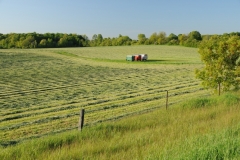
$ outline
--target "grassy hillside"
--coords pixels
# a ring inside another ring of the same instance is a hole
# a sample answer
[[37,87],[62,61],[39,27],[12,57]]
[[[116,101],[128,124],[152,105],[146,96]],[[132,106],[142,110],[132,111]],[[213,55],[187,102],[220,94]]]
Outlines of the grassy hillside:
[[240,102],[239,98],[240,92],[225,94],[219,97],[201,98],[196,98],[177,104],[171,106],[168,110],[163,109],[158,109],[153,112],[134,116],[117,121],[101,123],[91,127],[85,127],[82,132],[72,131],[24,142],[15,146],[0,149],[0,159],[190,159],[240,159],[240,153]]
[[[0,65],[1,69],[0,76],[0,128],[0,159],[198,159],[221,159],[225,158],[234,159],[239,159],[239,130],[240,126],[239,105],[239,93],[230,93],[217,97],[208,98],[211,92],[202,89],[199,81],[194,78],[194,69],[202,66],[196,49],[172,46],[125,46],[121,47],[64,48],[58,49],[0,50]],[[150,59],[146,62],[131,62],[125,61],[126,55],[147,53]],[[80,134],[77,130],[79,118],[79,112],[82,108],[86,109],[84,130]],[[165,110],[166,90],[169,90],[169,110]]]
[[[203,96],[209,93],[201,88],[199,81],[194,78],[194,69],[201,66],[198,54],[197,49],[171,46],[126,46],[124,47],[103,47],[81,48],[43,49],[34,49],[24,50],[20,49],[8,50],[0,50],[0,64],[1,68],[0,77],[0,87],[1,91],[0,96],[0,144],[4,146],[14,144],[27,139],[77,129],[80,109],[85,108],[86,112],[85,120],[85,124],[89,126],[105,121],[113,120],[154,110],[165,105],[166,90],[169,90],[169,103],[172,104],[194,97]],[[149,61],[145,62],[129,62],[125,61],[126,55],[145,53],[149,55]]]

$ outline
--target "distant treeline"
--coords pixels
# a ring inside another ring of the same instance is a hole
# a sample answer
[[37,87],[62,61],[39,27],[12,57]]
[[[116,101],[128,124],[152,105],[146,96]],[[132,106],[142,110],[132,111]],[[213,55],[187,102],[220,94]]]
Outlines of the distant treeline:
[[[190,47],[197,47],[199,43],[203,40],[208,40],[212,35],[202,35],[197,31],[193,31],[188,34],[182,34],[176,35],[172,33],[167,36],[165,32],[154,33],[148,38],[143,34],[139,34],[137,40],[133,40],[128,36],[124,36],[120,35],[117,37],[112,38],[108,37],[109,38],[105,38],[100,34],[94,34],[91,40],[85,35],[72,34],[54,33],[48,33],[42,34],[34,32],[32,33],[20,33],[0,34],[0,49],[19,48],[48,48],[71,47],[82,47],[105,46],[114,46],[137,45],[180,45]],[[231,33],[226,33],[222,35],[217,36],[229,36],[236,35],[240,36],[240,32],[233,32]]]

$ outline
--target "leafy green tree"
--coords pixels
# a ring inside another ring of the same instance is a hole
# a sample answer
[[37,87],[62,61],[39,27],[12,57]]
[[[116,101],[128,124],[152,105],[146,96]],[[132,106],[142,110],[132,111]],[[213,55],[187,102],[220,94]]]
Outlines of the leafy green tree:
[[97,35],[97,40],[98,46],[102,43],[103,39],[103,36],[100,34]]
[[168,44],[171,45],[178,45],[178,36],[172,33],[167,37]]
[[199,43],[202,39],[202,38],[201,34],[197,31],[193,31],[191,32],[190,32],[188,36],[186,41],[184,41],[183,45],[189,47],[198,47]]
[[195,39],[199,41],[202,40],[202,36],[201,36],[200,32],[196,31],[193,31],[189,33],[189,39],[191,40]]
[[187,39],[184,43],[183,45],[187,47],[193,47],[197,48],[199,44],[200,41],[198,41],[195,39]]
[[131,40],[131,38],[127,36],[123,36],[124,44],[125,45],[131,45],[132,38]]
[[137,40],[132,40],[130,43],[130,45],[137,45]]
[[205,40],[209,40],[211,37],[211,35],[202,35],[202,40],[204,41]]
[[144,43],[144,45],[150,45],[149,39],[147,39]]
[[138,44],[140,44],[140,45],[145,43],[145,42],[147,39],[145,35],[146,34],[138,34]]
[[17,48],[17,43],[19,40],[19,35],[14,33],[10,33],[10,35],[9,33],[6,39],[8,43],[8,48]]
[[84,39],[80,40],[82,42],[82,46],[86,47],[90,45],[89,44],[90,41],[87,35],[82,35],[82,38]]
[[124,43],[124,41],[122,37],[119,37],[117,40],[117,44],[118,46],[122,46]]
[[22,46],[21,44],[22,48],[36,48],[37,44],[37,43],[34,37],[30,35],[28,35],[25,40],[22,41]]
[[92,40],[96,40],[97,39],[97,35],[95,33],[92,37]]
[[199,51],[201,58],[205,65],[203,69],[197,69],[196,72],[196,77],[201,80],[204,87],[213,89],[218,92],[219,96],[221,92],[222,91],[226,91],[230,89],[232,87],[238,87],[239,83],[237,80],[238,74],[238,69],[237,60],[239,59],[240,53],[240,37],[238,36],[232,36],[227,38],[223,38],[218,36],[213,36],[207,41],[202,41],[202,42],[199,47]]
[[48,38],[47,41],[47,47],[54,47],[55,45],[55,44],[52,39],[53,38]]
[[109,46],[108,43],[108,38],[104,38],[101,44],[103,46]]
[[168,44],[169,45],[179,45],[179,41],[175,39],[173,39],[169,41]]
[[106,40],[106,45],[108,46],[112,46],[112,40],[109,36]]
[[158,39],[157,40],[158,44],[160,44],[161,45],[166,43],[167,42],[166,33],[164,32],[160,32],[158,35]]
[[178,36],[172,33],[168,36],[168,41],[174,40],[178,40]]
[[231,32],[230,35],[233,36],[235,35],[240,36],[240,32]]
[[178,36],[178,40],[180,45],[184,45],[185,42],[188,38],[189,37],[185,34],[179,34]]
[[116,45],[120,46],[125,45],[130,45],[131,44],[131,40],[128,36],[124,36],[120,35],[117,39],[116,41]]
[[54,46],[54,44],[52,39],[50,38],[49,37],[46,41],[46,39],[42,39],[39,44],[38,47],[45,48],[55,47]]
[[47,47],[47,43],[48,43],[46,39],[42,39],[39,44],[40,45],[38,46],[43,48]]
[[2,39],[0,42],[0,48],[6,49],[7,47],[8,49],[8,44],[5,39]]
[[154,32],[149,38],[150,45],[151,44],[157,44],[157,42],[158,36],[156,32]]
[[60,37],[60,40],[58,42],[58,47],[68,47],[68,35],[66,34],[65,33],[61,39]]
[[83,36],[82,34],[83,39],[87,41],[89,41],[89,40],[88,36],[84,34]]
[[91,44],[89,45],[93,46],[97,46],[97,35],[95,33],[92,37]]
[[0,40],[4,39],[4,34],[0,33]]
[[117,38],[113,37],[111,40],[112,46],[117,46]]

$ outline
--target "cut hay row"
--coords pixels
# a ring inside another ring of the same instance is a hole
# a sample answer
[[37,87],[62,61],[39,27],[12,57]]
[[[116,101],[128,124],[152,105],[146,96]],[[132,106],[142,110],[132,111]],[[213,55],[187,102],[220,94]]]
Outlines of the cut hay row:
[[[117,107],[122,106],[127,106],[131,104],[136,104],[143,101],[150,101],[153,99],[164,99],[166,94],[164,90],[159,92],[155,92],[144,94],[133,94],[128,96],[130,97],[124,97],[124,99],[117,98],[113,99],[103,99],[100,101],[96,101],[88,102],[84,101],[80,103],[70,104],[72,105],[59,106],[56,108],[51,107],[50,109],[44,110],[39,110],[24,112],[24,114],[20,113],[14,114],[15,115],[6,116],[0,120],[1,123],[0,126],[5,125],[5,123],[9,125],[17,123],[19,123],[22,121],[26,122],[27,120],[38,119],[43,116],[45,117],[49,117],[54,115],[57,114],[61,115],[62,113],[69,112],[79,111],[79,108],[86,108],[89,112],[93,112],[104,109]],[[188,93],[196,92],[200,90],[197,86],[189,86],[185,87],[180,87],[174,90],[174,89],[170,90],[170,92],[169,97],[183,94]]]
[[[194,87],[198,88],[198,83],[180,82],[182,83],[177,83],[173,85],[155,86],[157,87],[147,88],[134,91],[136,92],[131,91],[117,92],[117,94],[111,94],[111,97],[103,98],[91,98],[95,100],[93,100],[92,101],[90,97],[86,98],[80,98],[77,100],[69,102],[59,103],[55,106],[50,105],[43,107],[39,108],[39,106],[29,108],[17,109],[17,111],[13,112],[13,110],[9,108],[9,111],[5,110],[6,111],[1,114],[5,115],[5,119],[9,119],[10,116],[17,116],[23,113],[24,111],[25,117],[27,114],[31,115],[31,114],[35,115],[39,112],[46,113],[50,111],[54,112],[57,110],[65,110],[60,108],[68,107],[68,105],[76,105],[83,104],[80,106],[86,106],[86,105],[102,103],[100,102],[105,100],[109,101],[120,100],[124,100],[128,98],[132,98],[138,96],[142,96],[142,98],[150,97],[154,95],[155,94],[160,94],[164,91],[164,95],[166,90],[170,90],[172,92],[176,92],[181,88],[187,91],[191,88],[189,87]],[[32,95],[34,96],[29,96],[28,99],[34,98],[36,95]],[[2,121],[1,117],[0,119],[0,123]],[[40,96],[39,93],[37,96]],[[47,109],[45,111],[44,107],[45,108]],[[85,105],[84,104],[85,101]]]
[[[24,93],[25,94],[29,94],[37,92],[42,92],[50,90],[62,89],[66,88],[75,87],[79,85],[95,85],[104,83],[108,83],[111,81],[116,81],[121,80],[118,74],[111,75],[108,73],[103,73],[105,74],[97,75],[92,75],[91,79],[93,82],[84,83],[85,78],[79,78],[71,82],[74,79],[67,77],[66,76],[66,80],[63,80],[61,76],[57,79],[48,79],[42,80],[40,79],[36,79],[32,81],[28,79],[27,81],[23,81],[23,82],[19,81],[19,79],[15,81],[11,79],[11,83],[15,85],[18,84],[26,84],[20,88],[22,89],[13,91],[8,89],[8,90],[1,93],[0,94],[0,98],[4,98],[6,96],[12,96]],[[129,76],[129,72],[126,71],[122,73],[122,78],[126,78],[130,81],[136,80],[137,76],[139,81],[140,80],[153,77],[156,77],[152,75],[154,74],[159,74],[159,78],[163,78],[162,75],[164,75],[164,79],[168,78],[168,74],[172,78],[171,74],[176,74],[178,70],[172,71],[173,70],[169,70],[162,72],[152,72],[149,70],[147,70],[139,76],[138,72],[134,73]],[[30,88],[24,89],[22,87],[26,87],[25,85],[27,85],[31,84],[32,83],[31,87],[32,86],[36,85],[35,86],[34,88]],[[48,84],[48,87],[41,87],[44,83]],[[11,88],[16,88],[16,86],[12,86],[9,84],[8,86]],[[79,77],[81,74],[76,73],[75,77]],[[59,86],[59,81],[60,81],[65,84],[64,85],[60,84]],[[119,77],[119,79],[115,79],[112,77]],[[43,73],[40,73],[40,75],[44,75],[44,71]],[[108,77],[106,78],[108,79],[104,79],[104,76]],[[90,77],[86,77],[87,80]],[[39,86],[35,84],[40,84]],[[182,71],[184,70],[181,70],[182,74],[183,73]],[[113,71],[108,71],[111,72]],[[182,77],[177,77],[180,78]]]
[[[50,117],[47,116],[43,119],[39,119],[34,121],[28,122],[23,122],[22,124],[13,126],[9,126],[8,131],[6,128],[4,135],[1,135],[3,140],[8,137],[14,136],[15,139],[23,139],[35,136],[40,135],[48,134],[53,132],[63,130],[61,131],[67,130],[70,128],[77,128],[79,117],[79,109],[74,112],[62,114],[55,114]],[[135,104],[131,104],[119,107],[113,107],[105,109],[99,110],[96,112],[86,112],[85,124],[88,125],[109,120],[112,120],[128,116],[131,114],[135,114],[146,111],[152,110],[160,107],[164,107],[165,99],[159,99],[158,97],[150,101],[142,101]],[[180,102],[178,98],[184,99],[200,96],[206,94],[206,91],[200,91],[197,93],[189,93],[181,95],[171,97],[171,104]]]
[[[40,134],[48,133],[46,131],[53,132],[55,127],[54,124],[61,127],[61,130],[65,130],[69,128],[69,125],[76,128],[79,116],[79,109],[71,110],[63,112],[59,112],[48,114],[42,115],[36,119],[32,117],[24,120],[19,119],[14,125],[6,125],[5,127],[1,127],[1,130],[5,130],[5,135],[9,132],[6,130],[10,130],[9,133],[12,133],[12,129],[16,132],[23,133],[22,130],[33,130],[39,127],[40,128],[45,127],[43,128],[48,128],[52,131],[47,130],[42,133]],[[102,108],[96,106],[96,110],[92,111],[86,107],[86,124],[90,124],[107,120],[112,118],[110,117],[119,117],[119,116],[123,117],[129,115],[129,113],[137,113],[144,110],[150,110],[159,106],[164,106],[165,100],[164,98],[152,97],[152,99],[147,99],[140,101],[124,104],[119,103],[118,102],[119,106],[106,106]],[[200,89],[199,92],[181,93],[169,95],[171,99],[171,103],[179,102],[179,98],[183,99],[191,97],[192,98],[193,96],[206,94],[206,92]],[[61,125],[62,121],[68,122],[67,127],[64,123],[62,127]],[[23,138],[25,137],[25,133],[19,137]]]

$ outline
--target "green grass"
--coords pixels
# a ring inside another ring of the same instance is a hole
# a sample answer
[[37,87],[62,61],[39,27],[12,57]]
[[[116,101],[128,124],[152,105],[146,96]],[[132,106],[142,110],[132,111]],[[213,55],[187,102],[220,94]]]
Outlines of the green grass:
[[[111,47],[96,47],[92,48],[70,49],[65,49],[66,52],[79,56],[79,57],[98,62],[104,62],[123,63],[127,63],[127,64],[131,63],[135,65],[138,64],[144,64],[142,65],[151,64],[201,64],[200,58],[199,57],[197,53],[197,49],[193,48],[189,48],[176,46],[156,46],[153,45],[149,46],[134,46],[128,47],[130,46],[120,47],[115,46]],[[130,62],[126,61],[126,55],[133,55],[135,54],[148,54],[149,59],[148,61],[135,63],[136,62]]]
[[[209,101],[214,103],[214,105],[195,107],[195,104],[201,104],[200,98],[193,99],[194,103],[183,102],[172,106],[167,111],[163,108],[158,109],[153,112],[133,116],[116,121],[101,123],[94,126],[85,127],[82,132],[76,130],[26,141],[14,146],[0,149],[0,159],[190,159],[240,159],[240,119],[239,115],[240,107],[240,101],[236,98],[232,103],[232,97],[239,97],[239,92],[225,94],[219,97],[208,97]],[[221,101],[227,102],[231,101],[231,106]],[[189,104],[188,108],[185,104]]]
[[205,97],[192,99],[188,101],[185,103],[183,103],[183,107],[188,108],[200,108],[212,106],[217,105],[221,103],[221,104],[226,106],[230,106],[237,103],[240,99],[237,95],[229,93],[230,94],[224,94],[221,96],[216,96],[214,99],[212,98]]
[[69,53],[65,51],[59,51],[55,53],[63,55],[67,56],[76,57],[77,57],[77,55],[70,53]]
[[[80,109],[85,108],[86,110],[85,124],[89,126],[102,122],[114,120],[125,117],[155,110],[165,105],[166,90],[169,90],[169,100],[170,104],[178,103],[179,101],[208,94],[208,92],[202,89],[198,81],[194,77],[194,69],[201,66],[198,54],[197,49],[171,46],[126,46],[124,47],[103,47],[81,48],[41,49],[28,49],[0,50],[0,64],[1,68],[0,77],[1,82],[0,87],[1,91],[0,96],[0,144],[4,145],[9,144],[16,143],[33,138],[76,129],[78,124],[79,114]],[[139,54],[144,53],[148,54],[149,58],[148,62],[126,62],[125,59],[127,54]]]
[[[195,79],[194,70],[202,66],[196,49],[176,46],[152,46],[96,47],[84,48],[38,49],[28,49],[0,50],[0,65],[1,69],[0,76],[0,128],[0,159],[240,159],[240,145],[239,134],[240,128],[239,105],[239,92],[228,93],[221,96],[210,96],[209,91],[203,90],[199,81]],[[149,55],[149,60],[145,62],[125,62],[126,54],[143,54]],[[79,116],[79,112],[84,107],[86,111],[84,128],[82,132],[77,131]],[[169,91],[169,109],[165,110],[166,89]]]

